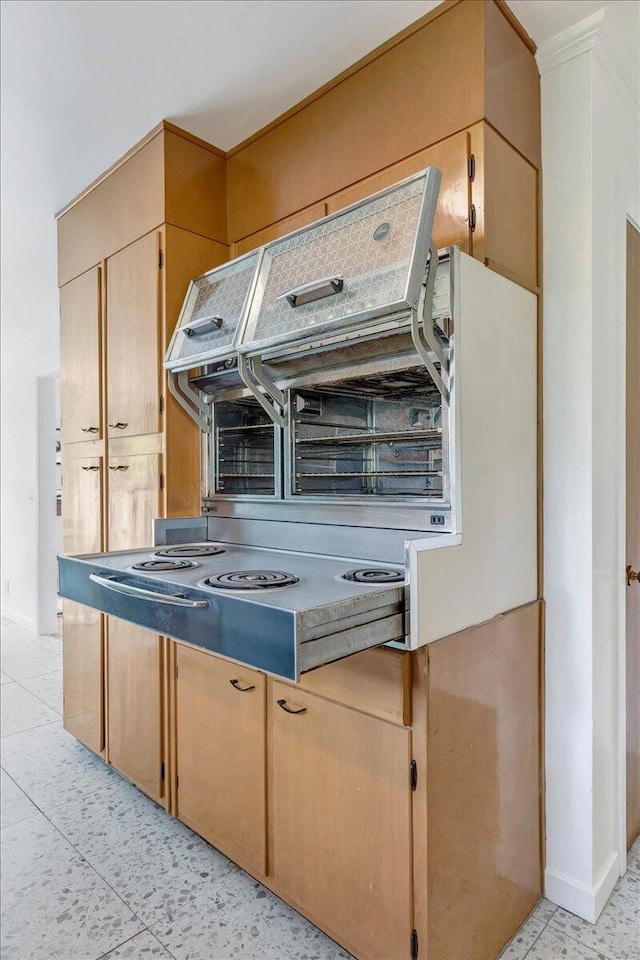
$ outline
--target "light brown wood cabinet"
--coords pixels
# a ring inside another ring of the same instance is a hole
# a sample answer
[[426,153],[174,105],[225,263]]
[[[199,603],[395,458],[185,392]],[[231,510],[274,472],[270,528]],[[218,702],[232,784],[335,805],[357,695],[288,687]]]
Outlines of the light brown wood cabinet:
[[107,758],[110,763],[154,800],[161,801],[164,796],[164,761],[163,714],[164,708],[162,692],[163,642],[161,638],[147,630],[115,617],[108,617],[107,648]]
[[161,407],[164,401],[161,378],[160,273],[161,233],[153,231],[106,260],[107,319],[106,326],[107,426],[109,438],[128,437],[156,433],[161,429]]
[[270,874],[280,892],[358,955],[377,960],[410,958],[412,919],[411,871],[411,731],[274,681],[269,698],[269,854]]
[[64,374],[61,383],[61,417],[63,442],[67,443],[100,439],[102,434],[101,373],[101,267],[95,267],[68,283],[60,292],[61,338],[61,354],[63,358]]
[[176,655],[177,676],[176,691],[177,816],[211,843],[252,871],[263,875],[266,871],[265,746],[265,675],[178,643]]
[[[103,642],[103,616],[99,612],[71,601],[64,601],[63,685],[63,720],[65,729],[98,754],[104,749]],[[102,539],[101,509],[103,477],[103,462],[101,457],[81,458],[65,457],[63,464],[65,509],[63,521],[63,545],[66,553],[92,553],[101,551]]]
[[110,456],[108,466],[108,550],[121,550],[147,547],[153,543],[153,521],[160,515],[161,457],[158,453],[124,456]]

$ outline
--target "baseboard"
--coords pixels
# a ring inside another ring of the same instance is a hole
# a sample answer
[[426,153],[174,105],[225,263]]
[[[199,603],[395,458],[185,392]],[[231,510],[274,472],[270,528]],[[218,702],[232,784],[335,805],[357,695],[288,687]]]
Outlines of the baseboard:
[[26,617],[2,605],[0,612],[2,616],[16,624],[36,634],[36,627],[35,620]]
[[572,913],[591,923],[596,922],[606,903],[620,875],[619,866],[619,855],[616,851],[611,856],[608,864],[597,883],[592,888],[550,868],[545,869],[545,897],[560,906]]

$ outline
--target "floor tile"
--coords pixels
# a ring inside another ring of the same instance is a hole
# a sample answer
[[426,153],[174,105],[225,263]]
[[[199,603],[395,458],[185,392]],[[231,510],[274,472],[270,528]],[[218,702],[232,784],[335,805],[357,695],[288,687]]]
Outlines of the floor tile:
[[628,869],[640,875],[640,837],[638,837],[628,852],[627,865]]
[[77,799],[51,810],[48,814],[59,829],[100,873],[111,886],[148,926],[187,909],[196,898],[213,894],[222,877],[239,872],[238,867],[126,782],[117,778],[97,793]]
[[567,935],[564,931],[554,926],[550,922],[545,928],[533,945],[527,955],[526,960],[617,960],[617,958],[609,957],[591,948]]
[[349,960],[350,954],[247,874],[241,872],[221,879],[213,896],[192,902],[189,907],[169,919],[153,926],[152,931],[177,960],[231,960],[236,957],[245,960],[301,960],[306,957],[321,960]]
[[143,929],[143,925],[89,865],[42,815],[5,828],[2,832],[2,920],[1,935],[3,960],[94,960]]
[[640,876],[628,871],[617,883],[611,896],[596,924],[591,924],[559,907],[550,922],[550,926],[564,932],[587,946],[591,949],[613,960],[640,960]]
[[539,920],[546,924],[551,918],[557,909],[557,905],[546,898],[542,898],[536,906],[531,915],[532,918]]
[[37,808],[4,770],[0,770],[0,824],[2,828],[26,819],[39,813]]
[[1,698],[1,714],[0,729],[2,737],[14,734],[58,720],[60,716],[37,697],[25,689],[17,682],[4,685]]
[[58,656],[62,656],[63,648],[62,636],[58,634],[33,634],[30,638],[33,642],[58,655]]
[[3,672],[16,681],[24,678],[52,672],[62,667],[62,655],[47,649],[24,636],[13,635],[8,637],[3,636],[0,654],[0,666]]
[[12,678],[8,676],[4,673],[0,671],[0,684],[4,684],[6,683],[13,682]]
[[531,916],[518,931],[500,955],[499,960],[522,960],[545,928],[546,923]]
[[103,960],[147,960],[147,958],[159,958],[159,960],[172,960],[171,955],[149,931],[145,930],[115,949],[104,955]]
[[62,674],[60,670],[40,675],[35,677],[25,678],[20,681],[21,686],[37,697],[60,715],[62,715],[63,707]]
[[118,775],[65,731],[59,721],[35,729],[5,737],[0,741],[1,763],[4,768],[40,809],[46,813],[52,808],[81,796],[93,793],[103,788],[109,781],[119,779]]

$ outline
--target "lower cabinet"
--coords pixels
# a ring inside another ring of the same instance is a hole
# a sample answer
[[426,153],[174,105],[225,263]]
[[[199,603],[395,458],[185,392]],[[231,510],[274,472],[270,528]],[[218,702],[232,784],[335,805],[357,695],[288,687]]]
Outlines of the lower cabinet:
[[176,695],[177,815],[207,840],[244,866],[261,874],[266,872],[265,759],[265,678],[263,674],[179,644],[176,651],[177,673]]
[[119,771],[138,786],[153,799],[162,802],[164,795],[163,696],[163,641],[159,636],[128,622],[108,616],[107,649],[107,744],[108,761]]
[[63,696],[64,726],[67,731],[96,753],[101,753],[104,748],[104,732],[102,614],[91,608],[69,601],[65,601],[63,619]]
[[411,731],[274,681],[269,698],[270,735],[269,830],[270,839],[269,872],[279,893],[299,907],[358,954],[374,960],[402,960],[411,956],[412,909],[411,850]]

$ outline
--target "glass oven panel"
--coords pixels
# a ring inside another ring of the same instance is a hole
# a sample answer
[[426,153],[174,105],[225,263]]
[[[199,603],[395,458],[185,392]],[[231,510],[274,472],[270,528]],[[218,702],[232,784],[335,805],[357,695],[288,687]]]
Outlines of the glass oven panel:
[[213,459],[214,492],[219,495],[234,496],[269,497],[280,496],[280,436],[279,431],[256,401],[249,399],[240,401],[221,401],[213,404]]
[[290,491],[293,496],[396,500],[420,498],[441,503],[448,497],[447,454],[447,409],[425,368],[419,368],[344,381],[327,388],[295,392],[291,397],[292,418]]

